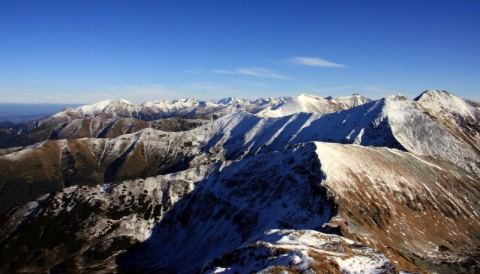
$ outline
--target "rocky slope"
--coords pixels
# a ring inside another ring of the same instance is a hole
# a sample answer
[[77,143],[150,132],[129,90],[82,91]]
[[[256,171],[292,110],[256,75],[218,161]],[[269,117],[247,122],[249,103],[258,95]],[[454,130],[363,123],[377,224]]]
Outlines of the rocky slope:
[[168,118],[151,121],[145,121],[133,118],[107,118],[97,117],[71,120],[62,118],[51,118],[46,118],[41,121],[25,123],[8,128],[0,128],[0,138],[1,142],[0,147],[5,149],[9,148],[27,146],[46,140],[92,138],[114,138],[126,134],[133,133],[146,128],[152,128],[167,131],[185,131],[199,126],[208,123],[208,120],[196,119]]
[[[311,157],[315,153],[312,149],[301,148],[293,155],[291,150],[275,154],[276,161],[271,161],[271,155],[253,157],[245,161],[219,163],[186,170],[181,172],[140,180],[128,181],[109,186],[80,187],[76,186],[55,194],[50,194],[8,213],[1,222],[2,270],[7,271],[46,271],[53,267],[69,271],[83,265],[87,266],[85,272],[103,269],[107,272],[120,263],[122,269],[169,269],[176,272],[187,266],[197,269],[201,267],[204,261],[219,256],[266,229],[277,227],[306,228],[311,227],[319,228],[333,215],[333,206],[325,188],[319,185],[318,161]],[[15,263],[15,257],[18,251],[26,248],[26,256],[32,264]],[[140,252],[134,252],[120,259],[116,256],[134,243],[138,243]],[[165,248],[155,247],[161,242]],[[272,178],[277,183],[271,184]]]
[[413,264],[443,273],[461,271],[442,269],[441,264],[462,265],[478,265],[478,257],[480,253],[479,231],[480,227],[480,196],[479,180],[448,161],[433,157],[426,157],[387,148],[367,148],[359,146],[342,146],[337,144],[317,143],[317,151],[325,177],[322,184],[335,193],[339,213],[331,223],[337,223],[342,229],[342,234],[353,239],[383,251],[390,258],[395,257],[397,262]]
[[[246,266],[265,272],[276,270],[309,271],[319,264],[334,271],[348,271],[343,262],[351,258],[350,266],[360,261],[375,272],[376,267],[409,271],[428,270],[443,273],[478,271],[480,223],[479,214],[480,142],[479,133],[480,109],[478,103],[464,100],[446,92],[430,90],[413,100],[400,96],[393,96],[334,113],[312,114],[303,113],[277,118],[262,118],[241,110],[188,131],[168,132],[148,128],[114,138],[93,138],[50,140],[26,148],[2,150],[0,158],[0,225],[1,271],[39,272],[46,271],[74,272],[151,271],[155,272],[230,271]],[[324,239],[328,244],[322,247],[301,245],[302,234]],[[286,247],[280,236],[289,234],[298,244]],[[342,234],[346,239],[324,236],[303,230]],[[340,241],[343,249],[327,250],[326,246],[338,247]],[[17,256],[21,253],[29,259],[27,264]],[[362,254],[371,259],[355,259]]]
[[231,252],[225,254],[203,267],[202,272],[207,273],[252,273],[279,273],[283,272],[292,273],[304,272],[309,273],[382,273],[395,272],[389,261],[382,253],[345,238],[335,235],[322,233],[312,230],[283,230],[273,229],[267,231],[262,235],[252,240],[250,244],[245,244]]
[[[450,163],[393,149],[326,143],[308,143],[282,151],[263,154],[234,161],[226,161],[165,175],[111,185],[70,187],[60,192],[46,195],[8,213],[2,217],[0,232],[2,271],[28,272],[59,271],[111,272],[115,270],[172,273],[190,273],[194,271],[228,271],[241,268],[259,271],[280,268],[303,270],[320,266],[335,270],[346,269],[360,259],[365,268],[393,267],[399,270],[429,269],[442,273],[473,271],[479,256],[480,213],[478,206],[480,195],[477,181],[464,171]],[[326,236],[313,232],[301,232],[306,229],[328,232],[336,231],[360,244],[333,236]],[[317,239],[306,246],[302,234]],[[382,251],[385,256],[365,247],[373,247]],[[295,229],[292,231],[271,231],[271,229]],[[280,239],[290,234],[290,243]]]

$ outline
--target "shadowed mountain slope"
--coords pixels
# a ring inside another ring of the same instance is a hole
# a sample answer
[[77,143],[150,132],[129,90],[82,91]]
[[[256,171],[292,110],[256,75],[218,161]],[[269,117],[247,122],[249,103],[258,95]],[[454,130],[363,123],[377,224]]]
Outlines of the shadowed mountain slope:
[[[2,249],[1,269],[5,271],[59,271],[70,272],[81,268],[85,271],[111,272],[118,267],[123,271],[187,273],[200,270],[204,266],[216,266],[224,268],[240,263],[233,257],[223,257],[237,249],[250,246],[271,229],[311,229],[328,232],[337,231],[364,246],[374,247],[383,252],[393,267],[403,270],[433,269],[440,273],[473,271],[479,256],[480,213],[475,203],[480,199],[478,182],[463,170],[448,162],[391,149],[327,143],[308,143],[279,152],[267,153],[239,160],[201,166],[176,173],[124,182],[108,186],[73,186],[54,194],[50,194],[11,211],[2,217],[0,245]],[[316,261],[326,263],[336,270],[348,256],[329,253],[336,264],[317,254]],[[303,250],[300,245],[268,256],[279,259],[290,252]],[[301,269],[305,261],[301,260],[296,263],[289,261],[276,264]],[[260,257],[255,257],[253,265],[258,265],[257,271],[270,265]],[[24,249],[26,261],[16,261],[14,255]],[[312,246],[319,250],[326,247]],[[334,244],[335,240],[330,238],[329,243]]]

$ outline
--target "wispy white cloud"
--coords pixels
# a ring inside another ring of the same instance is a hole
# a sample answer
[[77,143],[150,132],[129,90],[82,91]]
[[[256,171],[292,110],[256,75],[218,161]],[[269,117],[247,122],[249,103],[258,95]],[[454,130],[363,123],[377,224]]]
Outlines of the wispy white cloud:
[[275,72],[271,70],[263,68],[238,68],[235,70],[231,71],[227,70],[223,70],[217,69],[213,70],[214,73],[223,74],[234,74],[251,76],[265,78],[286,79],[290,79],[292,78]]
[[255,99],[259,97],[273,96],[271,91],[268,90],[268,84],[263,82],[235,81],[220,82],[208,81],[203,82],[196,82],[186,83],[178,87],[181,90],[187,91],[194,95],[197,99],[208,100],[225,98],[231,96],[244,99]]
[[297,56],[289,59],[287,61],[293,64],[300,65],[308,66],[325,67],[339,68],[343,67],[347,67],[348,66],[328,61],[320,58],[314,57],[307,57]]
[[203,69],[190,69],[192,70],[188,70],[184,71],[187,73],[196,74],[202,74],[207,72],[207,70]]

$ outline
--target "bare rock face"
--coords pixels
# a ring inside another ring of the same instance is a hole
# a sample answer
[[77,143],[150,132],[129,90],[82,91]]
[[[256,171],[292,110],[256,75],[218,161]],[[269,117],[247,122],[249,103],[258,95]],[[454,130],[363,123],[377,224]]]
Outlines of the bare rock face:
[[[85,271],[109,271],[118,266],[123,270],[188,272],[200,269],[205,262],[235,248],[256,235],[272,228],[321,228],[335,212],[333,202],[326,189],[318,184],[321,176],[313,145],[274,154],[259,156],[237,162],[226,162],[222,165],[205,166],[172,174],[149,178],[145,180],[127,181],[117,185],[92,187],[78,186],[67,188],[61,192],[44,196],[4,215],[0,229],[2,256],[0,270],[19,272],[42,272],[54,269],[70,272],[83,266]],[[21,250],[30,263],[18,262],[15,257]]]

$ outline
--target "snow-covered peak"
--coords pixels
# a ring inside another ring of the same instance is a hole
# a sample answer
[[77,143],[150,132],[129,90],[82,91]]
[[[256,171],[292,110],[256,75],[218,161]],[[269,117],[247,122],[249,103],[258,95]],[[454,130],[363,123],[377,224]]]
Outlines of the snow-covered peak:
[[198,100],[194,98],[188,97],[189,98],[176,99],[170,102],[174,103],[178,103],[193,104],[198,104],[199,100]]
[[204,102],[198,100],[194,98],[185,98],[187,99],[164,100],[160,100],[152,102],[148,102],[143,104],[143,108],[147,108],[149,112],[156,113],[160,117],[168,117],[178,115],[185,113],[191,112],[194,108],[201,108],[210,107]]
[[330,97],[327,97],[328,100],[338,105],[343,109],[348,109],[362,105],[366,103],[371,102],[371,100],[359,94],[352,94],[354,95],[339,97],[334,98]]
[[318,96],[306,94],[301,94],[296,97],[292,99],[274,106],[262,111],[257,115],[260,117],[281,117],[291,115],[297,113],[315,113],[319,114],[324,113],[330,113],[335,112],[341,110],[341,108],[328,100]]
[[307,103],[307,102],[311,102],[327,100],[319,96],[308,94],[302,93],[296,97],[297,99]]
[[193,98],[181,98],[183,99],[165,100],[158,100],[144,103],[141,105],[150,107],[158,105],[167,105],[184,104],[191,105],[198,104],[199,101],[197,99]]
[[120,111],[124,112],[125,110],[132,111],[138,108],[138,105],[125,99],[119,99],[115,100],[106,100],[98,102],[93,104],[81,106],[77,108],[68,108],[61,112],[52,116],[55,117],[74,116],[78,116],[78,118],[84,118],[93,117],[105,112],[106,111],[115,112]]
[[321,98],[321,97],[311,94],[303,93],[300,94],[296,97],[299,98]]
[[125,99],[119,99],[114,102],[118,104],[123,104],[121,103],[125,104],[130,105],[135,105],[134,103]]
[[400,94],[394,94],[396,95],[391,95],[386,97],[385,99],[388,101],[405,101],[410,100],[406,95]]
[[227,105],[242,103],[246,100],[239,99],[231,96],[231,97],[224,98],[217,101],[217,103]]
[[77,108],[73,109],[73,111],[81,111],[84,113],[93,113],[100,112],[108,106],[114,102],[114,100],[103,100],[105,101],[100,101],[100,102],[89,105],[82,106]]
[[426,100],[426,98],[442,97],[447,98],[453,95],[444,90],[441,90],[429,89],[423,92],[418,96],[414,99],[415,101]]
[[292,98],[290,97],[281,97],[275,98],[270,97],[266,98],[259,98],[250,102],[258,106],[262,106],[267,105],[274,106],[292,100]]
[[265,110],[258,113],[258,117],[281,117],[290,115],[296,113],[302,113],[300,112],[321,114],[330,113],[349,109],[371,102],[371,100],[358,94],[355,94],[348,96],[334,98],[329,96],[325,98],[319,96],[303,93],[292,99],[288,99]]
[[110,110],[114,112],[119,111],[126,111],[124,110],[133,111],[137,110],[141,107],[139,105],[129,101],[125,99],[118,99],[114,101],[113,101],[108,105],[105,107],[103,111]]
[[478,110],[476,109],[470,104],[465,100],[446,91],[442,90],[427,90],[415,99],[418,103],[432,111],[444,111],[457,114],[461,116],[474,118],[480,114]]
[[298,96],[297,95],[297,99],[301,104],[303,112],[314,113],[329,113],[341,110],[337,105],[326,99],[318,96],[307,94],[302,94]]

